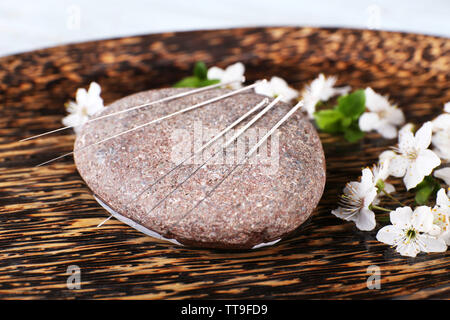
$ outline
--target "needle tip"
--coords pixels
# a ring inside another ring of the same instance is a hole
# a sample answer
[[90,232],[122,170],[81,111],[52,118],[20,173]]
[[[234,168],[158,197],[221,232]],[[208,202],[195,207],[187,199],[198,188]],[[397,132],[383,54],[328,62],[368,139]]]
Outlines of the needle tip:
[[295,106],[296,108],[298,106],[303,107],[304,106],[304,102],[303,99],[299,101],[298,101]]

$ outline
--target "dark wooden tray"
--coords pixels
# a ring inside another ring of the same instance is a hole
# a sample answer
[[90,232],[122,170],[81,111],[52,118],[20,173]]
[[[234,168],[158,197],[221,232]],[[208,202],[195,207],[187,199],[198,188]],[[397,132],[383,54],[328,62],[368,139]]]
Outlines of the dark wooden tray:
[[[146,236],[118,221],[111,221],[99,229],[95,227],[108,213],[98,205],[78,174],[72,159],[68,158],[48,166],[36,168],[32,166],[73,149],[74,135],[70,132],[22,143],[16,141],[22,138],[60,127],[64,103],[73,97],[77,87],[87,87],[90,81],[98,81],[103,89],[102,95],[106,103],[138,91],[168,86],[190,73],[195,61],[202,60],[209,65],[225,66],[240,60],[246,65],[248,82],[278,74],[299,90],[320,72],[339,75],[339,85],[348,84],[356,88],[370,86],[398,102],[409,121],[423,122],[441,112],[443,103],[450,100],[450,39],[411,34],[341,29],[291,28],[281,27],[222,30],[158,34],[68,45],[0,58],[0,298],[143,298],[147,299],[216,298],[450,298],[449,253],[421,255],[414,259],[401,257],[387,246],[374,240],[376,232],[358,232],[352,223],[345,223],[330,214],[345,183],[359,176],[361,168],[376,161],[379,153],[394,142],[381,139],[377,134],[370,134],[358,144],[349,144],[342,139],[321,134],[327,160],[327,183],[325,193],[312,219],[291,237],[272,247],[242,252],[181,248]],[[381,267],[381,290],[370,290],[366,288],[367,268],[370,264]],[[66,288],[67,269],[71,264],[81,267],[81,290],[70,290]]]

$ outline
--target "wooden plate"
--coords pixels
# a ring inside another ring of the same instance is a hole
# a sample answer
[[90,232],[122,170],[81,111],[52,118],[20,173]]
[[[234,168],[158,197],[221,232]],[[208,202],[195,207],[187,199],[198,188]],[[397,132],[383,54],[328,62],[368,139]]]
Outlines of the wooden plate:
[[[374,240],[376,232],[358,232],[352,223],[345,223],[330,214],[345,183],[359,176],[361,168],[375,162],[379,153],[396,142],[381,139],[376,133],[369,134],[358,144],[349,144],[342,139],[321,134],[327,160],[327,183],[325,193],[312,219],[291,237],[272,247],[251,251],[239,252],[182,248],[145,236],[119,221],[111,221],[100,228],[95,228],[108,214],[98,205],[78,174],[71,157],[45,167],[34,168],[36,164],[72,150],[74,137],[71,132],[22,143],[16,141],[22,138],[60,127],[66,101],[73,98],[76,89],[96,80],[103,88],[102,95],[106,103],[138,91],[169,86],[188,74],[196,61],[203,60],[209,65],[226,66],[240,60],[246,65],[248,82],[278,74],[299,90],[320,72],[339,75],[338,85],[348,84],[355,88],[370,86],[397,101],[410,121],[421,123],[441,112],[443,103],[450,100],[450,40],[443,38],[411,34],[340,29],[291,28],[280,27],[222,30],[158,34],[68,45],[0,58],[0,298],[249,298],[450,298],[449,253],[421,255],[414,259],[401,257],[387,246]],[[72,264],[81,268],[81,290],[70,290],[66,288],[67,269]],[[370,265],[379,266],[381,271],[381,290],[369,290],[366,285]]]

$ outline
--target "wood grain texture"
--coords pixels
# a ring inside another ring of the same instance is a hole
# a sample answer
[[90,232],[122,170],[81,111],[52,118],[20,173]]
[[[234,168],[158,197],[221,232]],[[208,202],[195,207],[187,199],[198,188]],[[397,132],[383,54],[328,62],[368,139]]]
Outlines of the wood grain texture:
[[[246,65],[248,82],[278,74],[299,90],[320,72],[339,75],[338,85],[348,84],[355,88],[370,86],[398,102],[409,121],[421,123],[441,112],[443,103],[450,100],[450,43],[448,39],[412,34],[338,29],[291,28],[280,27],[169,33],[91,42],[52,48],[0,58],[0,298],[52,298],[61,299],[84,298],[165,299],[212,298],[450,298],[449,253],[421,255],[414,259],[400,256],[387,246],[374,240],[376,232],[358,232],[351,223],[345,223],[330,214],[346,181],[358,178],[361,168],[376,161],[378,154],[395,142],[381,139],[376,133],[369,134],[358,144],[349,144],[342,139],[321,134],[327,160],[327,182],[324,196],[312,218],[289,238],[272,247],[243,252],[182,248],[148,237],[117,221],[111,221],[99,229],[95,226],[108,215],[96,202],[78,174],[71,157],[39,169],[33,166],[72,149],[74,137],[71,131],[19,144],[18,139],[60,127],[66,101],[73,98],[76,89],[96,80],[103,88],[102,96],[107,103],[135,92],[170,85],[189,73],[195,61],[202,60],[209,65],[225,66],[240,60]],[[68,265],[78,265],[81,269],[81,290],[69,290],[66,286]],[[381,267],[381,290],[367,290],[367,268],[370,264]],[[396,188],[403,190],[398,182]]]

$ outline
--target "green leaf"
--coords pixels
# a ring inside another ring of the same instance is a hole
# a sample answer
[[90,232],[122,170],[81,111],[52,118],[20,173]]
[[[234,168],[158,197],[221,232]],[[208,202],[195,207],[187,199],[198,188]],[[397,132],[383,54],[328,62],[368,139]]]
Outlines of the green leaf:
[[206,80],[207,78],[207,68],[205,63],[201,61],[198,62],[197,61],[194,67],[194,73],[193,71],[194,76],[198,78],[200,80]]
[[415,198],[416,203],[420,205],[424,205],[428,203],[429,198],[436,195],[440,188],[440,186],[439,182],[430,175],[425,177],[423,181],[420,183],[413,189],[416,193]]
[[219,83],[221,81],[217,79],[207,79],[207,68],[205,63],[200,61],[195,64],[193,72],[195,75],[184,78],[173,85],[173,87],[180,88],[186,87],[193,88],[197,88]]
[[365,110],[365,95],[364,90],[360,89],[350,94],[345,95],[338,98],[338,103],[337,110],[343,114],[344,116],[352,119],[356,121]]
[[211,85],[216,84],[220,82],[220,80],[216,79],[207,79],[203,80],[199,80],[198,85],[198,87],[202,87]]
[[346,140],[352,143],[356,142],[364,137],[364,132],[361,131],[357,123],[353,123],[350,127],[345,129],[344,136]]
[[322,110],[315,113],[314,114],[315,120],[317,124],[318,127],[323,131],[330,133],[335,133],[342,132],[342,123],[341,125],[342,114],[335,109],[325,109],[327,110]]
[[207,86],[218,83],[221,81],[219,80],[208,80],[210,79],[201,80],[194,76],[190,76],[183,79],[176,83],[173,87],[180,88],[186,87],[195,88]]
[[359,117],[365,110],[365,95],[364,90],[358,90],[350,94],[338,98],[338,105],[333,108],[335,109],[329,109],[317,111],[314,115],[317,125],[322,131],[329,133],[343,133],[346,140],[353,143],[364,137],[364,132],[361,131],[358,124]]
[[342,118],[341,123],[343,128],[347,128],[350,127],[351,123],[352,125],[352,118],[344,117],[346,118]]
[[174,84],[173,88],[174,87],[177,88],[181,88],[186,87],[195,88],[199,86],[200,81],[197,77],[193,76],[191,76],[183,79]]

